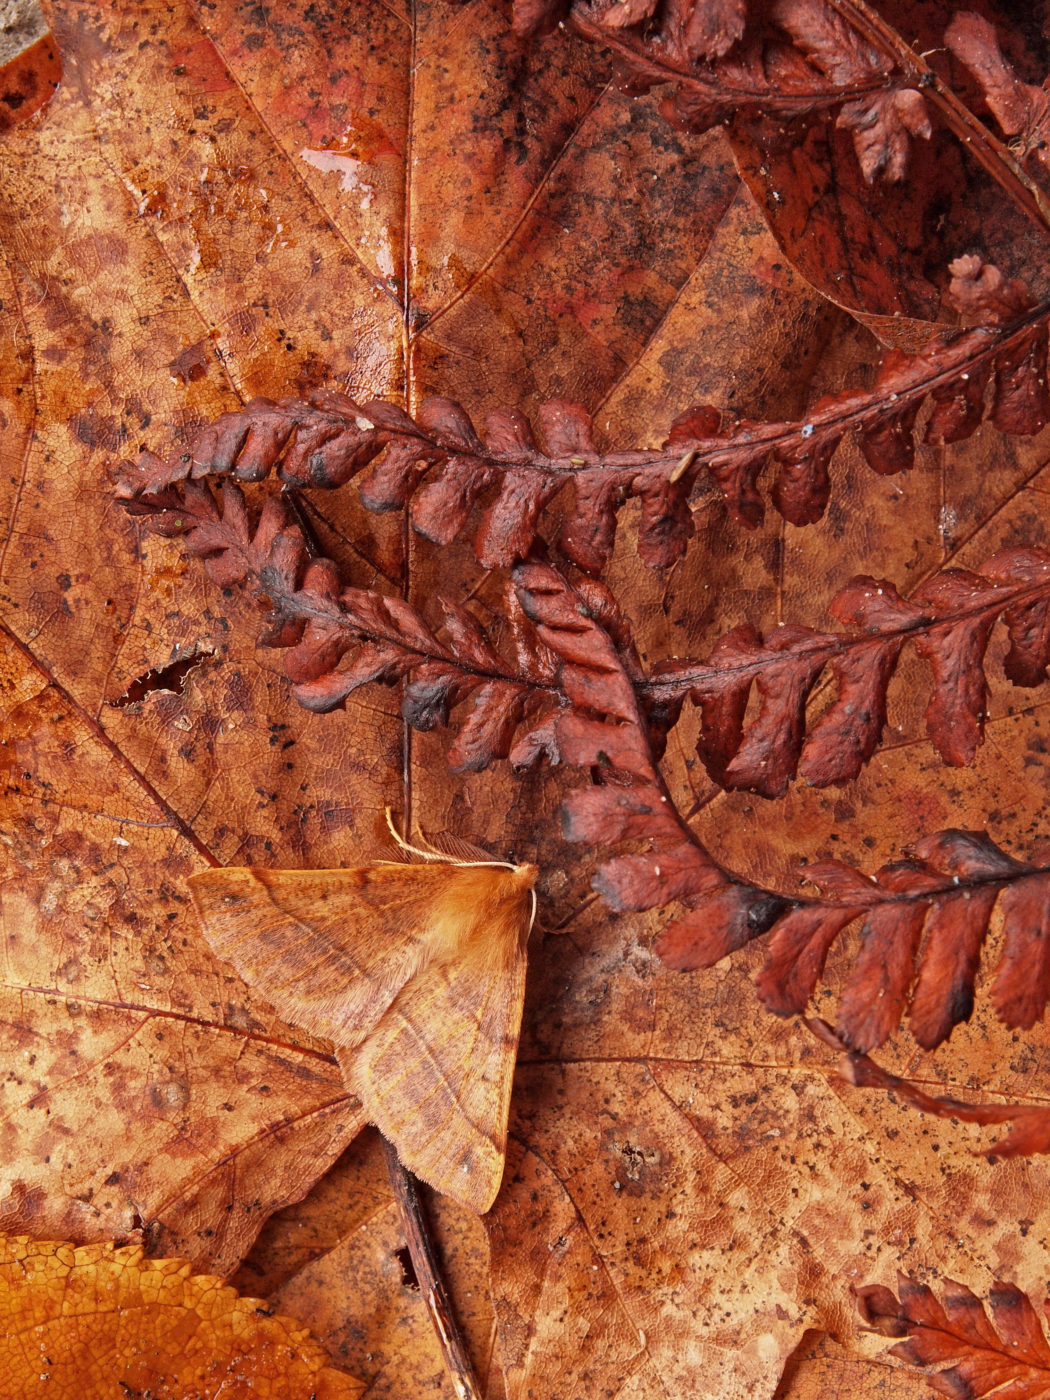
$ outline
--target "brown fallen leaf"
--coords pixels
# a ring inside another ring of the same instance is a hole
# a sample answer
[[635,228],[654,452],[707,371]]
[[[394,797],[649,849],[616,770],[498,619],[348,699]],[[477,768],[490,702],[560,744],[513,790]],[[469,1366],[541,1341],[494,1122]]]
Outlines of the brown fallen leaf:
[[[404,773],[396,702],[368,702],[355,725],[300,724],[278,677],[228,659],[247,637],[194,583],[175,551],[154,556],[136,585],[134,529],[112,511],[103,468],[127,435],[178,422],[189,432],[252,393],[362,375],[370,393],[393,395],[402,383],[401,314],[383,279],[400,273],[407,227],[430,248],[419,295],[448,303],[444,321],[460,328],[412,341],[412,373],[437,382],[449,361],[472,365],[483,339],[492,400],[504,384],[543,376],[548,349],[527,308],[557,265],[562,367],[571,369],[600,328],[609,345],[603,376],[611,384],[666,311],[702,310],[694,273],[717,237],[722,259],[759,224],[733,205],[738,187],[723,150],[665,145],[663,123],[605,88],[602,62],[581,46],[566,55],[555,40],[523,89],[520,51],[495,13],[477,12],[490,46],[462,66],[462,12],[431,11],[417,36],[435,72],[452,56],[459,80],[512,142],[517,121],[498,95],[501,83],[527,104],[525,163],[509,165],[475,140],[476,112],[421,86],[410,129],[423,178],[404,205],[403,89],[413,53],[400,21],[381,8],[274,32],[254,15],[183,7],[131,24],[119,9],[51,11],[68,77],[41,123],[9,133],[0,191],[4,227],[19,232],[4,248],[0,347],[3,456],[25,470],[3,474],[2,613],[8,636],[3,761],[7,810],[5,1045],[24,1069],[4,1086],[4,1218],[11,1228],[82,1239],[137,1238],[223,1270],[235,1266],[269,1212],[304,1193],[361,1121],[327,1048],[295,1033],[209,955],[185,899],[185,878],[208,864],[336,866],[372,841],[375,822]],[[608,216],[664,231],[649,272],[638,274],[638,251],[653,242],[641,228],[600,254],[561,236],[568,219],[585,229],[599,209],[574,195],[610,139],[624,143],[632,190],[594,190]],[[352,521],[335,512],[321,528],[353,539],[364,585],[399,586],[405,565],[399,522],[357,511]],[[461,171],[467,194],[484,201],[489,223],[457,203],[458,227],[441,210],[443,162],[425,158],[451,137],[475,162]],[[457,297],[463,277],[501,286],[517,267],[520,339],[491,311],[489,294]],[[327,101],[374,113],[346,148],[328,141]],[[801,287],[782,277],[778,295],[797,315],[777,335],[788,354],[815,302]],[[162,150],[127,105],[152,113],[162,90],[173,111],[172,144]],[[336,49],[346,60],[317,98],[286,74],[315,72]],[[510,237],[503,268],[489,265],[491,229]],[[719,312],[705,311],[711,335],[740,353]],[[279,180],[256,179],[262,147],[270,148]],[[692,343],[664,348],[697,369],[704,360]],[[242,281],[246,306],[230,314],[229,279]],[[508,850],[516,836],[493,829],[485,841]],[[196,174],[176,154],[190,142]],[[72,174],[60,194],[54,171]]]
[[[153,1252],[178,1254],[221,1273],[236,1266],[270,1212],[302,1196],[364,1123],[359,1102],[348,1093],[329,1048],[296,1035],[216,962],[201,938],[184,880],[201,862],[201,843],[132,761],[115,753],[104,732],[9,639],[0,652],[0,768],[4,777],[0,896],[5,954],[0,1009],[4,1064],[12,1068],[2,1087],[0,1220],[6,1232],[90,1240],[145,1241]],[[194,743],[185,726],[185,698],[170,692],[148,700],[158,731]],[[243,755],[261,773],[271,753],[263,726],[262,753]],[[241,696],[254,709],[266,688]]]
[[[190,444],[204,424],[258,396],[306,398],[317,386],[418,410],[428,394],[459,400],[478,426],[501,405],[580,400],[611,448],[657,449],[668,424],[698,402],[753,420],[795,422],[825,394],[874,394],[877,346],[799,280],[736,176],[723,138],[670,131],[655,102],[618,91],[601,50],[556,29],[530,50],[509,36],[504,7],[482,3],[320,8],[299,3],[86,7],[51,5],[67,78],[40,120],[7,133],[0,180],[3,403],[3,619],[22,670],[12,669],[4,781],[15,819],[3,1043],[19,1079],[5,1083],[5,1169],[35,1230],[60,1215],[80,1238],[103,1238],[111,1215],[153,1240],[184,1231],[198,1258],[244,1252],[257,1217],[305,1188],[339,1148],[331,1124],[349,1105],[327,1047],[296,1033],[210,955],[182,898],[191,872],[216,864],[334,868],[369,846],[386,802],[542,866],[545,934],[533,959],[511,1121],[511,1171],[494,1219],[497,1323],[479,1306],[478,1355],[519,1394],[607,1389],[635,1400],[667,1396],[671,1375],[701,1394],[769,1397],[807,1329],[835,1329],[851,1396],[873,1388],[844,1299],[848,1280],[897,1267],[951,1274],[981,1293],[998,1272],[1031,1289],[1042,1276],[1048,1231],[1045,1165],[975,1161],[978,1133],[841,1084],[796,1030],[755,1011],[750,952],[703,971],[673,973],[648,954],[663,916],[607,913],[587,901],[599,855],[563,842],[557,819],[567,772],[447,776],[448,735],[402,731],[398,695],[371,685],[334,716],[306,714],[290,701],[273,656],[256,650],[253,609],[117,514],[104,482],[109,461]],[[1000,548],[1045,542],[1046,437],[1003,437],[986,421],[983,378],[901,476],[873,475],[847,432],[827,462],[827,512],[805,528],[773,516],[744,536],[714,490],[692,501],[693,538],[677,566],[658,572],[636,563],[636,503],[625,503],[605,579],[631,620],[642,665],[707,653],[726,628],[827,627],[826,604],[858,572],[893,581],[903,597],[945,568],[977,569]],[[697,755],[694,720],[670,731],[662,770],[691,827],[720,863],[790,897],[798,861],[837,858],[865,871],[900,858],[902,842],[956,826],[983,830],[1022,859],[1050,826],[1040,698],[1005,681],[993,635],[983,745],[970,769],[945,770],[922,739],[929,680],[909,647],[888,694],[886,742],[847,788],[792,787],[776,802],[716,790]],[[435,1349],[397,1350],[412,1299],[389,1209],[347,1219],[333,1207],[308,1259],[287,1248],[282,1291],[382,1395],[450,1395]],[[302,503],[324,554],[340,559],[354,587],[408,603],[438,629],[437,596],[489,623],[505,615],[505,577],[478,571],[471,548],[409,543],[399,512],[375,516],[338,491]],[[930,1093],[1047,1097],[1037,1040],[1004,1032],[981,997],[972,1018],[923,1069]],[[887,293],[886,265],[835,246],[823,272],[870,275]],[[888,403],[882,445],[894,461],[908,426]],[[489,1286],[483,1249],[461,1266],[475,1301]],[[833,994],[855,947],[848,933],[826,969]],[[1003,367],[1004,405],[1039,378]],[[1033,258],[1031,241],[1001,265],[1008,285]],[[894,1072],[915,1073],[906,1042],[885,1051]],[[461,1262],[474,1235],[450,1229],[447,1255]],[[366,1311],[348,1318],[344,1282],[359,1283]],[[747,463],[724,487],[747,506]],[[794,439],[785,480],[798,484]],[[559,502],[540,533],[555,538]]]
[[52,1396],[59,1400],[107,1400],[116,1394],[254,1400],[352,1400],[365,1392],[363,1383],[331,1366],[327,1354],[300,1324],[273,1314],[256,1299],[242,1297],[215,1277],[194,1274],[188,1264],[177,1259],[146,1259],[140,1246],[118,1249],[106,1243],[85,1246],[0,1236],[0,1398],[7,1400]]

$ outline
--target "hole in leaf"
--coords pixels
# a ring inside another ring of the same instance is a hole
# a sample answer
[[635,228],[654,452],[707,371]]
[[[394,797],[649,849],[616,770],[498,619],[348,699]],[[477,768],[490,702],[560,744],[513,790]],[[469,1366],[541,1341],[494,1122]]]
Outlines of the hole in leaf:
[[110,703],[115,708],[124,708],[142,702],[148,694],[158,692],[169,692],[179,695],[183,693],[187,677],[192,670],[203,662],[206,657],[213,654],[210,650],[195,651],[191,654],[173,661],[163,666],[153,667],[132,681],[121,696]]
[[403,1247],[396,1251],[395,1256],[400,1265],[402,1275],[401,1282],[403,1287],[419,1293],[419,1284],[411,1258],[410,1252],[407,1247]]

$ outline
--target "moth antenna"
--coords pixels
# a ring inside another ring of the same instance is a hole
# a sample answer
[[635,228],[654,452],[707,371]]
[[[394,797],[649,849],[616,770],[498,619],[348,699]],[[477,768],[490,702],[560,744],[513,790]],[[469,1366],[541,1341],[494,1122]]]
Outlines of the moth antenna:
[[425,848],[431,852],[434,858],[448,861],[450,858],[449,854],[440,850],[434,843],[430,842],[423,832],[421,831],[418,838]]
[[418,847],[405,840],[395,826],[391,808],[387,807],[385,811],[386,823],[397,845],[403,850],[418,856],[429,862],[440,861],[448,864],[450,859],[431,845],[428,851]]
[[[391,807],[385,807],[386,823],[397,845],[403,850],[421,857],[424,861],[445,863],[460,867],[493,867],[513,870],[517,867],[514,861],[488,860],[467,860],[442,851],[427,840],[426,836],[419,837],[429,849],[423,849],[406,841],[395,826]],[[532,893],[533,904],[532,917],[530,923],[530,931],[535,919],[537,907],[535,889]]]

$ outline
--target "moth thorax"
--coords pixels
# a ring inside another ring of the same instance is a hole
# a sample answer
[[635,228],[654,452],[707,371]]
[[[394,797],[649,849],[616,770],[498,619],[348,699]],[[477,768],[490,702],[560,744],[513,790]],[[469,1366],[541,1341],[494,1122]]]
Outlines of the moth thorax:
[[440,959],[455,957],[471,948],[500,960],[519,947],[530,926],[532,913],[532,891],[539,871],[534,865],[463,865],[449,868],[450,879],[441,896],[435,899],[429,921],[428,938],[433,956]]
[[534,886],[538,878],[539,870],[537,866],[529,863],[522,864],[505,867],[508,878],[514,888],[520,891],[530,891]]

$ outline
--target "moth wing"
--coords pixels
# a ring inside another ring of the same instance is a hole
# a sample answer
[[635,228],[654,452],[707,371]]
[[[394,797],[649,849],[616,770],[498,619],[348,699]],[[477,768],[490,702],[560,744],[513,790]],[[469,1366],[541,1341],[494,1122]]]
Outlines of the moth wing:
[[520,945],[520,928],[500,948],[482,948],[454,963],[430,965],[401,991],[364,1042],[355,1050],[338,1054],[346,1085],[361,1098],[367,1116],[394,1145],[403,1164],[438,1191],[450,1195],[480,1214],[488,1210],[497,1196],[503,1173],[510,1098],[524,999],[526,956]]
[[426,963],[431,953],[427,933],[435,870],[421,889],[416,866],[375,866],[332,870],[281,870],[222,868],[197,874],[188,880],[207,942],[218,956],[235,968],[247,984],[265,994],[286,1020],[346,1048],[359,1044],[402,990]]

